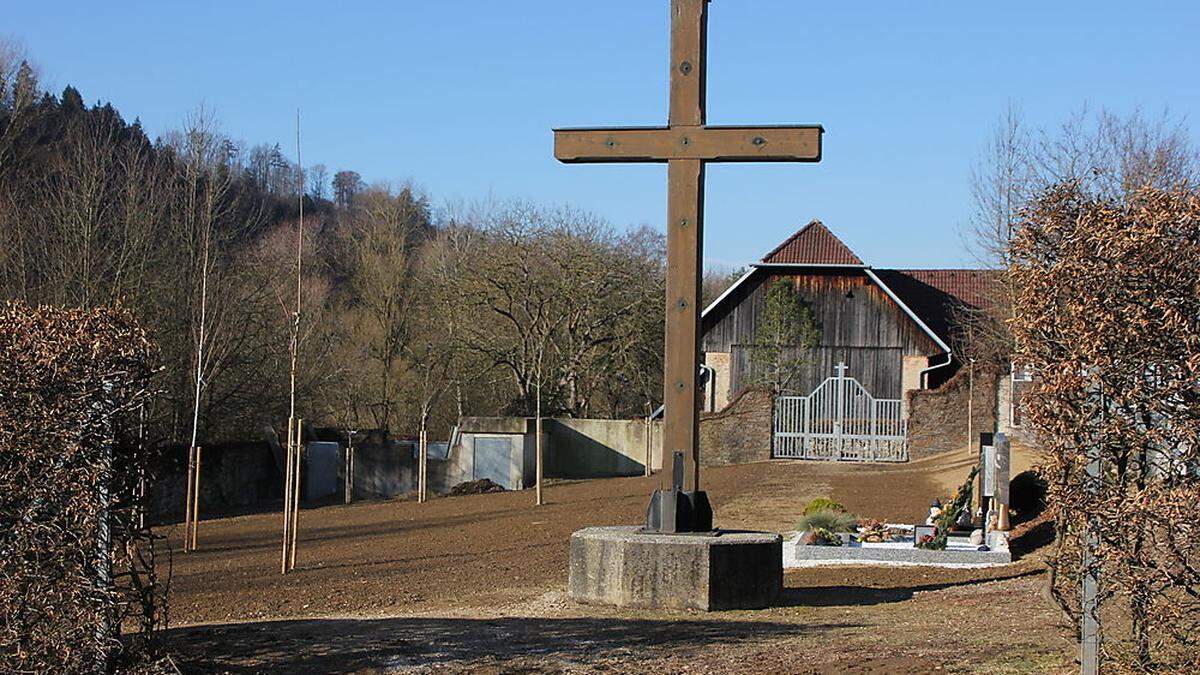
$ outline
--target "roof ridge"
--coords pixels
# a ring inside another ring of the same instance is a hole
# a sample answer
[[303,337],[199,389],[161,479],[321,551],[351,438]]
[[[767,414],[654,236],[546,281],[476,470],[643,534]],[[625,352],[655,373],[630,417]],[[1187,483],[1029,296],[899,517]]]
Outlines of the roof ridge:
[[778,253],[790,243],[798,238],[802,234],[815,224],[821,224],[820,220],[814,218],[791,235],[769,252],[762,257],[761,261],[764,262],[774,255]]
[[897,267],[895,268],[875,268],[878,269],[905,272],[1001,272],[1002,270],[998,268],[980,268],[958,267],[905,267],[903,268]]
[[[763,263],[779,262],[784,263],[813,264],[841,264],[864,265],[862,259],[820,220],[815,218],[790,236],[761,259]],[[784,260],[772,260],[777,257],[786,257],[792,259]],[[788,253],[791,247],[799,249]],[[806,237],[812,241],[805,241]]]

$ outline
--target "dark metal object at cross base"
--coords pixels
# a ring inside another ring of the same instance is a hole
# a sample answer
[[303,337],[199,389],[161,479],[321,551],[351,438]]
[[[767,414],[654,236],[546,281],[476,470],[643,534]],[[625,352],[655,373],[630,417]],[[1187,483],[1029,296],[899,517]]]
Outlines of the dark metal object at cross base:
[[668,258],[664,393],[664,454],[677,458],[670,474],[663,473],[663,486],[653,494],[648,512],[646,530],[656,532],[702,532],[712,530],[711,508],[699,482],[698,413],[701,396],[698,380],[700,337],[700,277],[702,272],[703,192],[706,162],[819,162],[823,129],[819,125],[795,126],[723,127],[706,126],[705,99],[708,0],[671,0],[670,114],[668,126],[648,128],[555,129],[555,156],[564,163],[661,162],[668,163]]
[[673,456],[672,476],[672,486],[670,490],[659,489],[654,491],[647,509],[645,531],[656,533],[682,533],[711,531],[713,514],[706,493],[702,491],[683,491],[683,482],[685,461],[683,451],[676,451]]

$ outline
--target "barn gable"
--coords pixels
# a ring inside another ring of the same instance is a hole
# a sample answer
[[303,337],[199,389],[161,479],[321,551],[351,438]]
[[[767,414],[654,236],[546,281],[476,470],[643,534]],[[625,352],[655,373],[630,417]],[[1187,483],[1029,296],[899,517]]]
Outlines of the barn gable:
[[953,310],[957,304],[981,305],[995,276],[994,272],[983,270],[879,270],[869,267],[820,221],[813,220],[776,247],[702,313],[702,350],[716,373],[719,389],[712,397],[716,404],[753,380],[749,352],[770,283],[787,278],[812,309],[822,332],[818,347],[800,355],[808,364],[795,388],[806,393],[825,379],[840,361],[849,365],[848,372],[877,397],[901,398],[906,391],[925,386],[923,374],[950,362]]

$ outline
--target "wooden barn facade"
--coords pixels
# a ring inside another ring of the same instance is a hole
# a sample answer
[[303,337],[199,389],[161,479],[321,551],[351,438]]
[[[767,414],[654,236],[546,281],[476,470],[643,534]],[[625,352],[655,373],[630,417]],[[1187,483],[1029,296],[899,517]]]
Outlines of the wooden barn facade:
[[710,374],[706,409],[720,409],[736,393],[757,379],[750,354],[771,283],[786,279],[811,308],[820,334],[816,348],[796,348],[793,354],[804,362],[802,372],[788,394],[807,395],[836,373],[838,364],[845,364],[845,376],[855,379],[874,398],[906,401],[909,390],[938,387],[959,367],[951,349],[954,308],[957,304],[980,306],[996,276],[991,271],[960,269],[918,270],[877,269],[870,267],[819,221],[813,221],[781,243],[704,310],[702,317],[702,349]]

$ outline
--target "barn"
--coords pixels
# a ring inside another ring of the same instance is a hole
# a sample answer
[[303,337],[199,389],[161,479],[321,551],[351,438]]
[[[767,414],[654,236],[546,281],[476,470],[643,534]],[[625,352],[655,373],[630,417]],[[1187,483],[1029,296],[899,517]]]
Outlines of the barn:
[[815,458],[832,453],[840,458],[903,459],[911,391],[937,388],[952,378],[961,365],[953,349],[956,306],[981,307],[996,285],[995,272],[976,269],[880,269],[869,266],[820,221],[813,220],[769,252],[702,312],[702,348],[708,379],[705,409],[719,411],[738,393],[759,379],[751,354],[765,310],[767,291],[777,281],[787,281],[811,311],[818,337],[815,346],[790,346],[799,371],[776,402],[775,455]]

